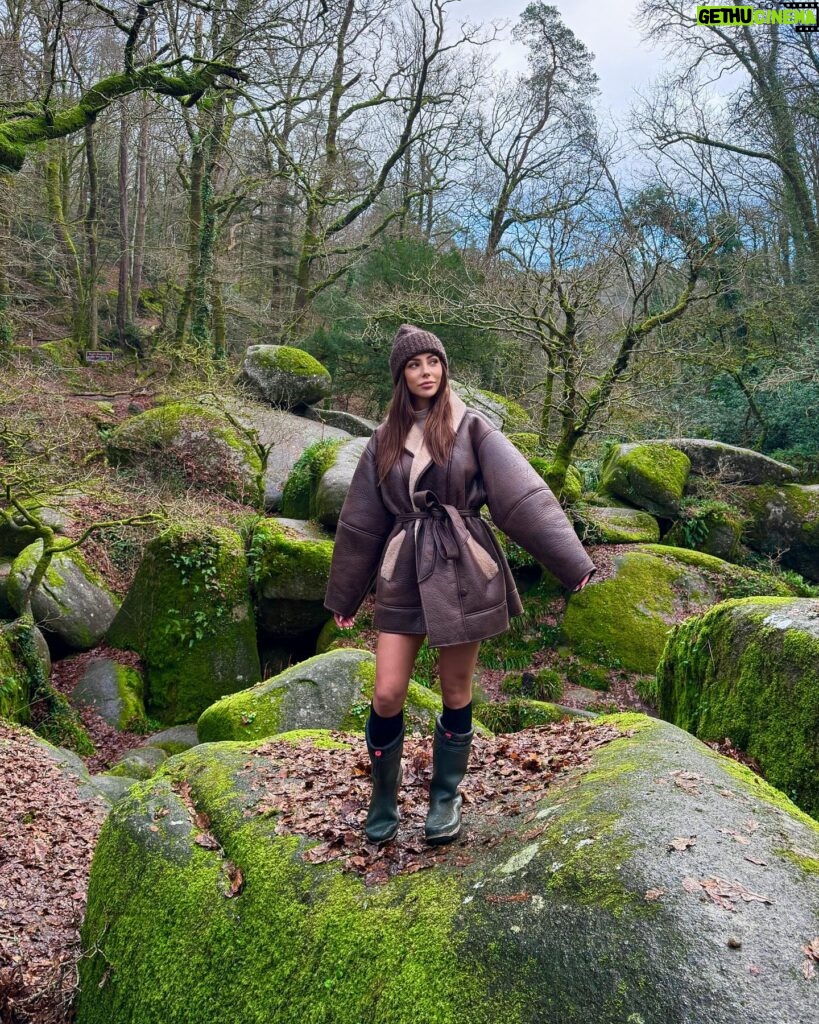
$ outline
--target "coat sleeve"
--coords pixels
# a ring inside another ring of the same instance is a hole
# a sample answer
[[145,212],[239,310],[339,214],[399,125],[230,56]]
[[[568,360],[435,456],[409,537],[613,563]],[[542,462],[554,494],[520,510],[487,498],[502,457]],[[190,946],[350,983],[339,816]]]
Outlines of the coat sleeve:
[[564,586],[573,590],[595,567],[576,535],[570,521],[550,489],[511,442],[495,427],[482,438],[477,451],[478,459],[487,495],[487,501],[493,521],[504,533],[528,552],[556,576]]
[[394,524],[395,517],[384,505],[378,483],[375,455],[376,438],[374,434],[364,450],[355,471],[340,514],[336,532],[329,579],[324,601],[325,607],[345,617],[353,616],[368,593],[382,553],[385,541]]

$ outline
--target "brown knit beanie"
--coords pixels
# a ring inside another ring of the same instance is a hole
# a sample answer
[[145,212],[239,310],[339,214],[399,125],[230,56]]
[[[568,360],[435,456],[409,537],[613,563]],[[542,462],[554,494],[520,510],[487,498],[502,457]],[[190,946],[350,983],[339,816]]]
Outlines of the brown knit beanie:
[[438,355],[448,370],[447,355],[439,338],[431,333],[409,324],[402,324],[396,333],[389,361],[393,379],[396,384],[406,363],[414,356],[427,351]]

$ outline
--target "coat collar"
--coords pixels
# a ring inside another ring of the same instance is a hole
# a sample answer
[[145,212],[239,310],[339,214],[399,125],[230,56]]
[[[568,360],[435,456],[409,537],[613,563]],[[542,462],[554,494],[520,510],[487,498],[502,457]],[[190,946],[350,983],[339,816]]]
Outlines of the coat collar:
[[[433,461],[425,442],[423,427],[416,422],[411,428],[405,441],[405,446],[414,456],[409,478],[409,494],[411,502],[421,475],[429,468]],[[451,388],[449,393],[450,405],[450,413],[453,432],[457,433],[468,407]]]

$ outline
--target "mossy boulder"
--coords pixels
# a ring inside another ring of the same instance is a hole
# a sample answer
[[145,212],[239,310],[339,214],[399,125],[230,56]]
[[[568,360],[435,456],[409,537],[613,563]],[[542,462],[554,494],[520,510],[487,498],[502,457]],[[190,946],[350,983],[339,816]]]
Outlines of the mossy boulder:
[[652,444],[672,447],[684,453],[690,460],[692,473],[718,480],[723,483],[762,484],[777,484],[795,482],[800,474],[796,468],[752,450],[708,439],[670,438],[659,441],[644,441],[640,444]]
[[[270,512],[281,510],[284,489],[288,479],[305,450],[318,442],[336,440],[349,440],[351,433],[268,405],[245,398],[241,401],[230,399],[225,402],[227,408],[243,425],[256,431],[260,443],[268,447],[269,451],[264,477],[264,507]],[[294,518],[308,518],[309,512],[295,512],[291,509],[287,514]]]
[[663,542],[675,546],[692,548],[728,561],[740,560],[743,551],[741,540],[746,520],[738,509],[720,501],[706,500],[687,503],[681,512],[681,518],[675,523],[664,537]]
[[0,620],[14,618],[16,614],[14,609],[10,603],[7,596],[7,590],[8,578],[10,574],[13,561],[12,557],[6,557],[0,556]]
[[180,402],[163,405],[131,417],[114,430],[106,442],[107,456],[114,466],[138,466],[157,479],[168,481],[183,489],[191,488],[223,494],[233,499],[255,505],[259,503],[262,478],[261,460],[253,444],[218,411],[191,403]]
[[516,697],[507,701],[490,701],[478,703],[475,708],[475,713],[481,724],[494,733],[499,734],[517,732],[529,728],[549,725],[560,721],[565,717],[567,712],[551,703],[530,699]]
[[264,345],[251,345],[247,349],[239,377],[240,381],[248,385],[253,392],[272,405],[279,408],[290,409],[315,403],[328,396],[331,392],[332,382],[330,374],[320,362],[304,350],[288,346]]
[[[284,488],[281,499],[281,516],[288,518],[305,520],[319,518],[316,501],[319,484],[324,474],[330,471],[334,466],[341,449],[351,442],[336,438],[317,441],[305,449],[293,466]],[[362,444],[357,450],[356,464],[363,448]]]
[[[307,734],[288,755],[271,752],[269,742],[205,744],[166,763],[153,780],[133,787],[104,825],[92,867],[80,970],[77,1024],[135,1021],[145,1024],[191,1021],[362,1024],[628,1024],[763,1024],[814,1021],[817,994],[803,974],[804,947],[816,934],[819,893],[819,830],[775,789],[667,723],[632,715],[612,720],[627,734],[596,749],[587,767],[552,782],[533,772],[529,789],[510,813],[483,814],[472,800],[465,807],[466,842],[440,852],[426,869],[366,883],[349,865],[365,810],[364,796],[338,800],[351,834],[327,855],[306,832],[284,821],[281,802],[265,803],[265,779],[284,773],[297,801],[323,814],[317,763],[326,758],[325,777],[347,779],[367,760],[362,739]],[[681,837],[694,837],[687,851],[670,848]],[[411,826],[404,821],[397,843],[404,843]]]
[[31,360],[34,365],[59,368],[76,367],[79,363],[79,355],[75,343],[70,337],[39,344],[30,350]]
[[537,433],[524,431],[508,433],[507,437],[512,443],[528,460],[538,456],[540,451],[540,438]]
[[26,666],[24,659],[20,658],[16,647],[14,631],[0,628],[0,718],[26,725],[30,720],[30,702],[33,682],[32,674]]
[[323,605],[333,551],[333,540],[312,524],[289,520],[265,519],[254,527],[248,555],[249,570],[254,589],[259,629],[268,638],[296,637],[320,629],[330,615]]
[[495,425],[506,433],[514,433],[527,432],[531,422],[531,417],[524,408],[512,400],[490,391],[450,379],[450,387],[467,405],[481,413]]
[[326,409],[307,405],[301,414],[307,418],[345,431],[355,437],[370,437],[378,426],[378,422],[341,410]]
[[[255,739],[300,729],[328,729],[363,730],[373,693],[375,674],[375,658],[368,650],[340,649],[310,658],[251,688],[224,698],[205,710],[198,720],[198,734],[200,742]],[[407,728],[431,733],[436,715],[442,712],[441,698],[415,682],[411,682],[405,709]]]
[[150,735],[150,746],[164,750],[169,755],[173,755],[184,751],[196,745],[199,741],[195,724],[175,726]]
[[167,751],[156,747],[145,746],[132,749],[125,757],[106,772],[106,776],[138,780],[144,780],[151,777],[168,757]]
[[660,539],[660,529],[656,518],[647,512],[631,508],[585,505],[581,508],[573,507],[571,514],[575,529],[580,539],[586,543],[597,544],[657,543]]
[[727,597],[737,594],[785,595],[791,593],[788,586],[772,577],[735,566],[703,553],[658,545],[634,545],[624,549],[614,559],[613,572],[609,578],[596,582],[594,577],[584,590],[570,596],[562,627],[564,638],[574,653],[610,666],[644,674],[654,673],[672,627],[682,619],[700,613]]
[[[0,518],[0,553],[4,555],[16,556],[39,538],[37,528],[30,525],[18,512],[7,518]],[[70,522],[69,517],[57,509],[43,506],[38,503],[30,508],[44,524],[52,529],[56,534],[64,534]]]
[[247,561],[240,536],[224,528],[176,525],[163,533],[149,543],[132,585],[106,638],[112,647],[138,651],[145,668],[146,706],[150,715],[168,724],[190,722],[219,697],[243,688],[261,677],[256,641],[256,631],[249,589]]
[[89,662],[84,673],[70,695],[70,702],[75,708],[90,707],[108,723],[121,730],[143,723],[145,719],[145,710],[143,701],[144,687],[142,676],[138,670],[128,665],[121,664],[110,658],[98,658]]
[[801,808],[819,819],[819,602],[806,599],[752,598],[727,602],[678,626],[672,633],[658,669],[659,714],[706,741],[726,738],[758,762],[769,782],[786,792]]
[[744,539],[749,546],[758,552],[780,558],[782,564],[814,582],[819,582],[819,485],[802,486],[791,484],[778,486],[769,485],[734,489],[731,494],[732,501],[741,505],[748,518],[745,528]]
[[365,438],[356,438],[339,446],[332,465],[327,468],[319,478],[315,495],[314,517],[324,526],[332,530],[336,528],[342,507],[358,464],[367,442]]
[[690,461],[684,453],[668,445],[633,443],[614,445],[603,463],[600,484],[600,493],[611,494],[653,514],[668,517],[678,512],[690,471]]
[[[32,596],[31,605],[34,618],[49,640],[73,650],[86,650],[92,648],[102,639],[117,613],[119,602],[95,571],[88,566],[79,550],[75,548],[54,554],[43,580]],[[17,613],[22,613],[25,595],[43,551],[42,540],[28,546],[15,558],[7,582],[7,599]]]

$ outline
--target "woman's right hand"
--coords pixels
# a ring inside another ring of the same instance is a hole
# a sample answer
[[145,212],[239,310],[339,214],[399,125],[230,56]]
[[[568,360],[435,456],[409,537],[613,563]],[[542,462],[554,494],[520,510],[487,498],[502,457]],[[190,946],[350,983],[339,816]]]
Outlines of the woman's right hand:
[[343,617],[337,613],[333,613],[334,620],[338,628],[345,629],[351,628],[354,624],[355,620],[355,616],[349,617]]

